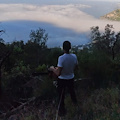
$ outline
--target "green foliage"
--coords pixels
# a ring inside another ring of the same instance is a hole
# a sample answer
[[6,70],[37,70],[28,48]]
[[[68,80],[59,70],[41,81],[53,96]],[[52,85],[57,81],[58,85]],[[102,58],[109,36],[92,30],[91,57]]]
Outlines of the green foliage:
[[46,34],[44,29],[39,28],[39,30],[38,28],[35,32],[35,30],[31,30],[30,37],[30,41],[31,41],[40,45],[42,49],[43,48],[46,47],[46,43],[48,39],[48,34]]
[[[119,62],[120,54],[119,55],[120,47],[120,33],[115,34],[115,31],[113,31],[113,26],[108,24],[105,26],[105,30],[102,34],[101,32],[100,34],[99,27],[92,27],[91,30],[91,38],[92,42],[91,45],[90,52],[86,53],[81,55],[81,59],[79,60],[83,61],[81,65],[83,66],[83,69],[81,70],[85,70],[85,72],[87,71],[91,77],[95,80],[94,82],[98,84],[102,84],[102,86],[107,84],[107,86],[110,81],[116,81],[118,80],[114,80],[120,78],[117,72],[118,70],[120,69],[115,70],[114,66],[114,62],[116,61]],[[113,75],[115,75],[117,73],[117,77],[114,79]],[[87,58],[82,58],[85,57]]]
[[4,56],[7,51],[8,53],[8,50],[5,44],[5,43],[0,42],[0,59]]
[[113,89],[107,88],[108,89],[103,89],[95,90],[87,99],[83,101],[83,107],[82,105],[84,113],[83,117],[86,119],[87,119],[87,117],[92,119],[89,120],[111,120],[116,119],[114,120],[119,120],[120,116],[119,105],[118,103],[119,99],[119,89],[117,88],[111,88]]
[[34,90],[34,95],[36,96],[40,96],[40,98],[44,100],[45,99],[53,99],[56,95],[56,89],[54,85],[53,87],[53,83],[52,79],[51,79],[48,77],[44,77],[39,80],[41,81],[38,81],[36,88]]
[[47,58],[47,62],[51,67],[51,65],[56,66],[57,64],[58,58],[61,54],[62,56],[63,50],[62,52],[61,48],[53,48],[49,49],[49,54],[48,52],[47,56],[46,60]]
[[91,30],[92,48],[95,50],[97,50],[105,52],[106,54],[112,57],[112,59],[115,59],[117,54],[118,54],[120,49],[117,47],[120,46],[120,33],[117,33],[115,36],[115,32],[113,30],[113,26],[108,24],[105,26],[105,30],[103,34],[101,32],[100,34],[99,27],[92,27]]
[[17,53],[22,53],[24,51],[19,47],[14,47],[14,52]]
[[[100,51],[98,55],[98,52],[87,52],[81,51],[83,52],[78,53],[78,61],[80,61],[79,64],[79,71],[80,77],[87,78],[92,78],[96,84],[101,84],[102,86],[105,82],[104,80],[107,78],[105,77],[110,73],[108,72],[110,67],[111,62],[108,57],[105,57],[107,56],[103,53],[100,53]],[[103,81],[104,83],[102,83]]]
[[81,119],[81,106],[79,104],[81,103],[78,103],[78,105],[74,105],[71,100],[70,96],[66,96],[65,101],[65,105],[67,109],[67,114],[65,119],[68,120],[77,120]]
[[30,73],[30,69],[28,64],[28,66],[25,66],[23,61],[21,61],[17,63],[14,65],[16,66],[11,69],[11,73],[12,75],[16,75],[16,76],[20,74],[24,75],[28,75],[29,77]]
[[46,55],[46,50],[47,48],[46,43],[48,39],[48,35],[49,34],[45,33],[45,30],[40,28],[35,31],[33,29],[30,34],[30,39],[26,44],[24,50],[25,51],[24,58],[27,64],[33,65],[31,67],[33,68],[39,65],[40,64],[44,64],[43,61],[45,62],[47,54]]
[[23,55],[26,64],[32,65],[30,66],[33,67],[40,65],[39,64],[39,62],[41,54],[41,47],[37,44],[30,41],[28,41],[25,46],[24,51],[24,57]]
[[36,69],[36,72],[46,72],[47,71],[47,67],[44,63],[43,65],[39,65]]
[[[70,120],[77,120],[81,118],[83,120],[119,120],[120,116],[120,112],[118,100],[119,100],[119,89],[115,87],[120,85],[120,54],[119,55],[120,49],[120,31],[116,35],[113,30],[113,26],[108,24],[105,28],[104,34],[99,31],[99,27],[91,27],[91,37],[92,41],[90,47],[86,48],[81,51],[73,50],[77,55],[79,63],[79,69],[77,75],[76,73],[76,78],[91,78],[94,85],[94,89],[89,87],[90,92],[86,95],[83,90],[81,93],[81,88],[79,88],[79,84],[75,87],[78,91],[78,99],[80,107],[76,107],[71,103],[71,99],[67,96],[65,100],[66,107],[68,112],[66,117],[63,119]],[[1,69],[2,73],[2,81],[3,87],[7,94],[15,98],[28,98],[33,96],[40,97],[40,101],[57,99],[55,86],[53,86],[53,80],[47,76],[39,76],[35,77],[31,76],[31,72],[46,72],[48,66],[55,65],[56,67],[58,58],[64,52],[59,48],[46,48],[46,44],[48,37],[46,33],[45,35],[45,30],[39,29],[35,31],[31,31],[30,36],[30,40],[24,44],[24,41],[14,42],[10,44],[6,44],[0,41],[0,48],[1,52],[0,57],[8,51],[12,51],[10,56],[5,62]],[[52,103],[47,106],[45,105],[36,112],[30,112],[29,115],[25,115],[24,120],[41,119],[41,117],[45,119],[50,119],[48,118],[54,119],[56,115],[56,108],[53,109]],[[23,87],[27,82],[32,82],[31,87],[27,86]],[[80,98],[82,93],[84,97]],[[109,88],[113,86],[115,88]]]
[[27,91],[25,94],[24,88],[25,87],[23,87],[26,82],[29,81],[30,77],[30,70],[29,66],[25,66],[23,62],[22,60],[20,63],[16,64],[16,66],[14,66],[11,70],[11,72],[4,72],[2,78],[2,83],[5,91],[8,91],[8,94],[12,96],[13,97],[18,98],[22,97],[26,97],[27,95],[28,94],[31,96],[31,93],[30,93],[26,93],[30,91]]

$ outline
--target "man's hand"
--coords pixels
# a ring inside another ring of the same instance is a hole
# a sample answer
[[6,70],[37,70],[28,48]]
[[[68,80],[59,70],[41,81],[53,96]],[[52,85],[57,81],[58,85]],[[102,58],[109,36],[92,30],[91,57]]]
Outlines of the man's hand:
[[55,67],[54,66],[50,66],[49,71],[54,71]]
[[62,68],[58,67],[51,66],[49,69],[49,70],[54,72],[58,77],[61,73]]

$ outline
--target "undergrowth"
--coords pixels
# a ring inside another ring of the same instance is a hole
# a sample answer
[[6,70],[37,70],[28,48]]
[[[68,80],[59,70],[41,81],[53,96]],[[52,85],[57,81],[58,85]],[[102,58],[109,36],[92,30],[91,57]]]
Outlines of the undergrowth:
[[[68,94],[65,99],[65,104],[67,109],[67,113],[66,116],[56,118],[57,110],[57,103],[52,101],[47,104],[44,100],[39,106],[31,105],[25,106],[24,109],[23,109],[16,114],[9,117],[11,118],[8,119],[13,120],[11,119],[16,120],[120,120],[120,109],[119,100],[120,98],[119,93],[119,89],[117,88],[105,88],[107,89],[100,88],[102,89],[98,89],[91,91],[87,91],[89,92],[88,96],[83,99],[82,97],[81,99],[80,91],[79,91],[78,98],[78,106],[74,106],[72,103],[70,98]],[[81,93],[82,94],[84,93]]]

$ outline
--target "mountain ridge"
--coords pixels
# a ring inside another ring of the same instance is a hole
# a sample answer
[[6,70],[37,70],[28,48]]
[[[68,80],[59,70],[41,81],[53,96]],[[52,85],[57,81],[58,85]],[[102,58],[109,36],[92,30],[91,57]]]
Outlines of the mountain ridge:
[[102,19],[106,19],[114,21],[120,21],[120,9],[117,9],[105,15],[100,17]]

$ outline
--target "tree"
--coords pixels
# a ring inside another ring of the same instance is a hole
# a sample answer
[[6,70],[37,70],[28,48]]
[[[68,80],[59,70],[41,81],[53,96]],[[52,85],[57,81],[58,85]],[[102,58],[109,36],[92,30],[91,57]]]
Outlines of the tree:
[[46,43],[48,39],[48,35],[49,34],[45,33],[45,30],[40,28],[38,29],[35,31],[36,30],[31,30],[30,37],[30,41],[31,41],[40,45],[42,49],[43,48],[46,47]]
[[[2,88],[1,83],[2,85],[1,78],[1,73],[2,75],[1,71],[3,62],[4,61],[2,57],[3,57],[3,55],[4,47],[5,47],[3,43],[4,42],[2,38],[0,38],[0,98],[1,96],[1,92],[2,94],[1,90],[2,92],[1,86]],[[3,32],[3,30],[0,30],[0,34],[1,32],[0,37]]]
[[105,26],[105,30],[104,33],[100,33],[98,25],[97,27],[92,27],[91,30],[91,34],[92,46],[95,50],[102,51],[111,56],[112,56],[113,61],[116,57],[118,53],[119,55],[120,49],[120,33],[119,31],[116,35],[115,32],[113,30],[113,25],[106,24],[108,25]]
[[[2,67],[5,61],[10,54],[10,53],[7,49],[5,43],[4,45],[4,41],[1,37],[0,40],[0,96],[1,98],[2,90]],[[6,31],[0,30],[0,34],[1,32],[0,37],[2,34],[3,33]]]
[[44,61],[43,58],[44,60],[44,56],[45,56],[43,51],[45,51],[46,47],[47,49],[46,43],[48,39],[48,35],[49,34],[45,33],[45,30],[40,28],[36,30],[31,30],[30,35],[30,40],[26,43],[25,47],[25,51],[26,55],[25,53],[25,58],[27,62],[28,63],[34,65],[32,66],[37,66],[42,62],[40,61]]
[[11,55],[10,56],[7,60],[5,64],[6,71],[11,71],[11,68],[17,64],[18,63],[22,61],[24,61],[24,43],[21,39],[21,41],[14,41],[10,44],[6,44],[6,48],[10,51],[11,51]]

